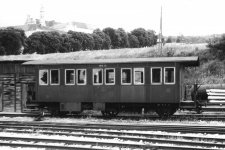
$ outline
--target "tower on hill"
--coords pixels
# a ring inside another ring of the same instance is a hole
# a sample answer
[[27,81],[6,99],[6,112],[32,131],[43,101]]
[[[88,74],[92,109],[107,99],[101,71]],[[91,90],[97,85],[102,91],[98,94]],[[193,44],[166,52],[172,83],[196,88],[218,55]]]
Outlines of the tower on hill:
[[45,26],[45,19],[44,16],[45,18],[44,13],[44,8],[43,3],[40,10],[40,24],[41,26]]

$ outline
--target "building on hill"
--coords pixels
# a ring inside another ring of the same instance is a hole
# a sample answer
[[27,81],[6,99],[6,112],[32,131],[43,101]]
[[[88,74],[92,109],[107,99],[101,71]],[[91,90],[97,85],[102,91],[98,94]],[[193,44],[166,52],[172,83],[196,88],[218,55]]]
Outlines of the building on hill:
[[45,13],[44,15],[44,8],[42,4],[40,11],[40,25],[42,26],[46,26],[45,21],[45,15],[44,17]]
[[[24,24],[26,25],[11,26],[9,27],[12,27],[16,29],[20,29],[24,30],[27,37],[29,37],[32,33],[37,32],[43,32],[41,31],[46,32],[55,31],[61,34],[66,34],[66,32],[59,30],[44,26],[43,26],[36,24]],[[1,28],[0,29],[5,29],[8,27],[3,27]]]
[[74,31],[88,33],[92,33],[96,28],[97,30],[97,27],[93,25],[88,24],[79,22],[70,22],[66,23],[60,23],[56,24],[50,28],[66,32],[70,31],[68,30]]
[[[78,32],[91,33],[96,29],[97,29],[97,26],[85,23],[78,22],[72,21],[74,22],[60,23],[53,20],[49,21],[46,21],[45,18],[45,10],[43,4],[40,9],[40,17],[39,19],[35,19],[33,18],[29,15],[27,15],[27,18],[24,25],[10,26],[11,27],[24,30],[27,37],[31,35],[32,33],[36,32],[45,31],[43,32],[55,31],[60,33],[61,34],[67,33],[70,30]],[[2,27],[0,29],[4,29],[8,27],[6,27]]]

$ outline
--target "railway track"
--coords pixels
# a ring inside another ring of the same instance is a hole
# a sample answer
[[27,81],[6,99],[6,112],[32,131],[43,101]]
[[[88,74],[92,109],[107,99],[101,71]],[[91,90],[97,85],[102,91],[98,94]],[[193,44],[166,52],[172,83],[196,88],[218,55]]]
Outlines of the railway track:
[[[207,126],[194,126],[172,125],[139,125],[131,124],[133,125],[117,124],[69,124],[40,123],[28,122],[0,122],[0,146],[23,147],[48,148],[57,149],[121,149],[125,148],[136,149],[152,149],[156,150],[161,149],[209,149],[216,148],[214,149],[225,148],[225,138],[209,136],[208,138],[206,135],[184,134],[190,132],[195,133],[200,130],[203,134],[206,131],[210,131],[210,133],[218,133],[225,132],[225,127]],[[171,131],[169,132],[153,132],[153,130],[158,131]],[[182,132],[183,134],[178,133],[176,132]]]
[[[62,118],[79,118],[90,117],[102,119],[113,119],[111,118],[118,119],[125,119],[138,120],[142,119],[157,120],[163,120],[167,119],[174,120],[199,120],[216,121],[221,121],[225,120],[225,115],[224,113],[220,114],[215,114],[209,113],[211,114],[177,114],[172,116],[168,118],[161,118],[157,115],[132,115],[121,115],[114,117],[108,117],[108,118],[101,115],[73,115],[59,116]],[[0,113],[0,116],[13,117],[36,117],[39,115],[36,113],[26,113],[14,114]],[[45,117],[51,117],[51,115],[50,114],[46,114]]]

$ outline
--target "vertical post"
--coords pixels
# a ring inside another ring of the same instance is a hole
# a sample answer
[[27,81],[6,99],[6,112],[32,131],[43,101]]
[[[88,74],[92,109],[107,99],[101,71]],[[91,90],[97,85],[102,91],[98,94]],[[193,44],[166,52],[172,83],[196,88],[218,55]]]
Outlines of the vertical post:
[[4,82],[1,82],[0,85],[0,112],[4,111],[3,110],[3,88],[4,84],[3,86]]
[[161,37],[160,42],[161,40],[160,46],[161,52],[162,54],[162,5],[161,7],[161,11],[160,24],[160,39]]
[[162,55],[162,7],[161,5],[161,9],[160,20],[160,26],[159,37],[158,41],[159,43],[158,47],[160,52],[161,57]]
[[198,85],[196,82],[194,85],[194,100],[195,104],[197,100],[197,95]]
[[16,112],[16,72],[14,75],[14,112]]
[[21,86],[21,112],[24,112],[24,109],[26,109],[27,93],[28,84],[24,83],[22,83]]

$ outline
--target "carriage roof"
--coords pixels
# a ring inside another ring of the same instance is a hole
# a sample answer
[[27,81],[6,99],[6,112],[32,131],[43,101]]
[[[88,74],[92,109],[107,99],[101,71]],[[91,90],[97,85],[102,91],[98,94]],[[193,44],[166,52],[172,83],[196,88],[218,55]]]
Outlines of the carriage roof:
[[54,65],[73,64],[105,64],[124,63],[166,63],[170,62],[181,63],[186,66],[198,66],[199,64],[199,57],[155,57],[153,58],[129,58],[111,59],[98,59],[80,60],[70,60],[66,59],[50,60],[41,60],[29,61],[22,64],[24,65]]

